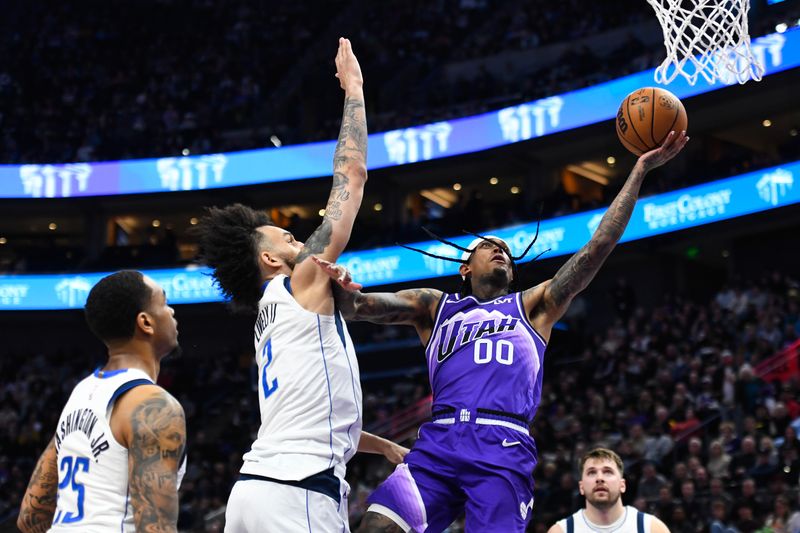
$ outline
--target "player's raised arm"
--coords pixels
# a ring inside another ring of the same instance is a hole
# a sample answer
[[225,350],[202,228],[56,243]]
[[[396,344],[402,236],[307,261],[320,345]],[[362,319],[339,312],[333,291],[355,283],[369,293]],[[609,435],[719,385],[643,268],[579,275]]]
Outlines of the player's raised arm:
[[40,457],[37,463],[23,498],[16,526],[24,533],[44,533],[49,529],[52,523],[56,507],[58,480],[57,453],[52,439]]
[[145,531],[149,533],[176,532],[178,515],[178,471],[184,454],[186,438],[185,416],[182,407],[170,394],[156,386],[139,386],[122,396],[116,409],[123,420],[123,444],[127,445],[129,453],[129,475],[130,499],[137,531]]
[[638,160],[623,186],[606,212],[592,238],[561,267],[552,279],[525,291],[523,296],[526,310],[538,332],[548,339],[553,325],[562,317],[574,297],[588,286],[623,234],[632,214],[645,175],[651,170],[662,165],[677,155],[683,148],[688,140],[684,132],[677,133],[672,132],[661,147],[643,154]]
[[341,127],[333,159],[333,183],[321,224],[307,240],[297,258],[292,280],[292,288],[306,285],[314,279],[323,279],[318,268],[310,263],[304,263],[305,258],[314,255],[330,261],[336,261],[348,243],[355,218],[360,207],[367,178],[366,156],[367,152],[367,128],[363,89],[363,80],[360,67],[349,40],[340,38],[338,53],[336,57],[337,77],[345,94],[344,108]]

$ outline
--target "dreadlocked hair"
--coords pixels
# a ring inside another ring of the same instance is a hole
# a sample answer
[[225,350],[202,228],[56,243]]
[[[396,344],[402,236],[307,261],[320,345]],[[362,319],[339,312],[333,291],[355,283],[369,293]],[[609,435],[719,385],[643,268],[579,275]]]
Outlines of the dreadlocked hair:
[[233,307],[241,310],[254,311],[260,298],[261,276],[258,260],[262,234],[256,230],[260,226],[273,225],[267,214],[238,203],[223,208],[211,207],[206,209],[206,215],[199,220],[193,231],[198,238],[199,248],[199,258],[213,270],[212,276],[225,298],[231,301]]

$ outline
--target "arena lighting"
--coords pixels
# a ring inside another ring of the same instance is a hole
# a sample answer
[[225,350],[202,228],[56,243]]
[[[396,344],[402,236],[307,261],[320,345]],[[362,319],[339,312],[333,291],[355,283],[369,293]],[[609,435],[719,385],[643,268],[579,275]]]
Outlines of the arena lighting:
[[319,209],[318,214],[320,217],[324,217],[325,213],[325,209],[323,208],[324,209]]
[[7,243],[7,239],[4,237],[0,237],[0,245],[3,245]]
[[55,231],[58,227],[56,223],[54,222],[52,222],[48,224],[48,229],[51,231]]
[[490,184],[492,185],[496,185],[499,183],[499,179],[496,177],[491,177],[489,181]]
[[512,186],[510,189],[510,193],[516,195],[517,193],[518,195],[520,191],[519,187],[515,186]]
[[[621,242],[633,241],[800,203],[800,162],[798,161],[763,170],[639,199]],[[90,272],[55,275],[0,275],[0,310],[28,310],[69,309],[82,307],[91,287],[107,273]],[[456,275],[457,265],[443,260],[430,258],[397,246],[390,246],[369,250],[349,252],[342,255],[339,262],[350,270],[355,280],[367,286],[376,286],[437,277]],[[542,220],[538,239],[531,251],[530,258],[549,248],[546,259],[573,253],[586,243],[598,226],[606,208]],[[193,267],[142,271],[164,287],[171,305],[222,301],[207,267]],[[513,253],[520,253],[531,240],[536,230],[536,221],[487,231],[509,242]],[[411,243],[418,248],[440,254],[459,252],[436,241]],[[470,243],[472,236],[453,236],[448,239],[464,247]]]
[[[0,198],[16,198],[71,197],[182,191],[260,184],[329,176],[336,141],[330,141],[235,152],[110,162],[48,165],[0,165]],[[653,69],[589,87],[519,104],[489,113],[373,134],[368,137],[369,170],[392,167],[482,151],[611,120],[616,114],[620,101],[634,89],[653,85]],[[764,59],[765,77],[800,66],[800,28],[792,28],[782,34],[776,33],[752,39],[751,47],[757,56]],[[669,90],[681,99],[727,88],[724,82],[710,85],[703,79],[692,87],[682,77],[669,85]]]
[[772,121],[768,119],[766,119],[762,121],[762,126],[766,128],[768,128],[772,126]]
[[608,165],[610,166],[614,166],[616,163],[616,158],[613,156],[608,156],[606,160]]
[[161,221],[157,219],[154,219],[151,223],[152,227],[157,228],[161,226]]
[[189,221],[190,225],[192,225],[193,226],[198,224],[198,218],[194,217],[191,217]]
[[566,166],[566,170],[585,178],[589,180],[605,186],[609,184],[608,178],[597,172],[593,170],[577,165],[571,164]]
[[459,191],[462,189],[462,185],[459,183],[454,183],[452,187],[454,191]]
[[183,156],[189,156],[190,154],[190,150],[188,148],[184,148],[181,153],[182,153]]
[[781,34],[786,32],[789,26],[785,23],[780,23],[775,26],[775,30],[777,33],[781,33]]

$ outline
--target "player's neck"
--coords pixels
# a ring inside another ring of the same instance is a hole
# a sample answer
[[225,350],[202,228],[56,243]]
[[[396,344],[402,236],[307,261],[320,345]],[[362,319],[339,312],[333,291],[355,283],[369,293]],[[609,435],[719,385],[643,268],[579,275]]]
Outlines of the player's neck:
[[143,371],[155,382],[157,380],[160,369],[160,360],[151,353],[143,352],[139,350],[132,349],[127,345],[117,347],[109,347],[108,354],[108,360],[102,369],[104,371],[111,371],[126,368],[135,368]]
[[599,526],[606,526],[612,524],[621,518],[624,513],[624,507],[620,498],[618,499],[615,505],[607,509],[600,509],[588,503],[588,501],[583,515],[591,522]]
[[489,300],[508,294],[508,286],[502,287],[488,283],[477,282],[473,281],[472,288],[472,295],[481,300]]

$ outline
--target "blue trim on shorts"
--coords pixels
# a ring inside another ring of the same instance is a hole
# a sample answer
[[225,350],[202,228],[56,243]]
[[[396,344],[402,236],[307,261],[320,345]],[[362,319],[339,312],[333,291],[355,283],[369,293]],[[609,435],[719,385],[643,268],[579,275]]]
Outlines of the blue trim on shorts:
[[329,469],[298,481],[292,480],[283,480],[252,474],[240,474],[239,479],[241,481],[255,480],[264,481],[292,486],[319,493],[332,498],[339,505],[341,501],[340,488],[340,480],[334,474],[333,467]]
[[311,533],[310,515],[309,512],[309,497],[308,490],[306,490],[306,501],[307,521],[308,529],[309,533]]

